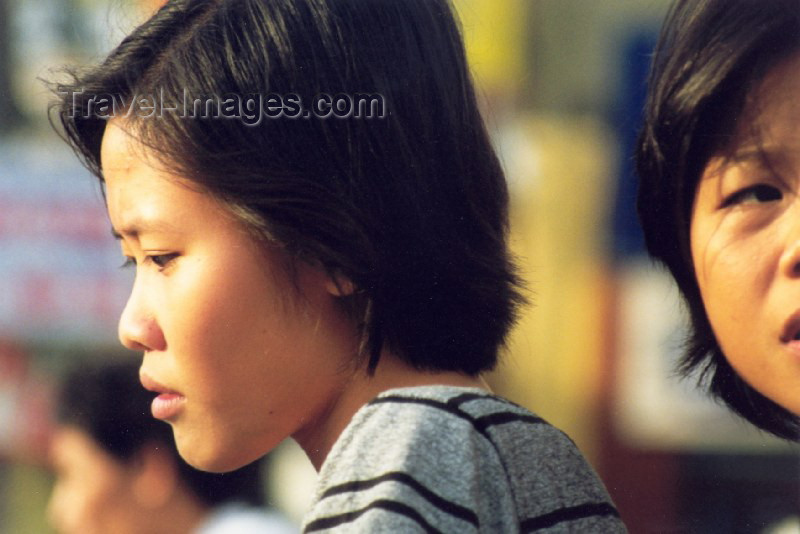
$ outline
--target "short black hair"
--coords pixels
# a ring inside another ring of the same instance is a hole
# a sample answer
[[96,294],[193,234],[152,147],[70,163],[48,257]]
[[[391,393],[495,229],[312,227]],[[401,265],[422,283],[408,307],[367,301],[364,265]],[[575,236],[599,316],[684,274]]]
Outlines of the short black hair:
[[691,330],[681,368],[686,375],[698,369],[711,393],[753,424],[776,435],[793,440],[800,438],[800,418],[767,398],[746,383],[729,364],[716,339],[704,308],[693,265],[690,247],[690,228],[692,207],[699,178],[711,157],[729,148],[737,122],[742,116],[747,99],[772,67],[800,51],[800,0],[678,0],[672,6],[665,21],[653,59],[643,125],[637,144],[635,157],[639,177],[638,210],[648,253],[670,270],[687,304],[691,322]]
[[265,504],[262,461],[256,461],[235,471],[223,474],[203,472],[190,466],[180,457],[169,425],[152,417],[149,409],[153,396],[138,383],[138,363],[131,359],[98,363],[81,363],[68,371],[61,387],[57,409],[57,419],[60,424],[75,427],[86,433],[104,450],[120,462],[132,464],[146,448],[158,448],[169,455],[184,486],[206,506],[210,507],[234,501],[257,506]]
[[180,105],[185,95],[237,99],[250,95],[288,95],[308,104],[320,95],[379,95],[383,116],[366,119],[278,118],[252,122],[195,116],[191,121],[169,112],[155,121],[132,116],[136,137],[158,153],[162,162],[226,204],[257,235],[284,246],[293,257],[320,266],[337,280],[350,280],[357,290],[341,300],[362,332],[362,352],[369,357],[368,369],[373,372],[384,346],[420,370],[451,370],[473,375],[492,368],[522,301],[521,284],[507,247],[508,193],[504,175],[479,111],[457,21],[449,0],[172,0],[124,40],[101,64],[59,87],[62,97],[56,108],[68,140],[89,168],[103,180],[99,151],[107,119],[91,104],[102,98],[137,104],[136,95],[155,95],[172,105]]

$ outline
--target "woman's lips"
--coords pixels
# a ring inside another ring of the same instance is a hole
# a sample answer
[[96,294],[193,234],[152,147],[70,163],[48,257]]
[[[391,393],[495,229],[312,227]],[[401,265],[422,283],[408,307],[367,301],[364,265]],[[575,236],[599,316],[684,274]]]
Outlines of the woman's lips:
[[797,310],[788,318],[784,324],[780,339],[782,343],[786,343],[791,344],[799,340],[800,328],[800,310]]
[[154,418],[165,420],[175,417],[179,412],[186,398],[181,394],[162,385],[145,374],[141,372],[140,380],[144,388],[158,394],[151,403],[151,412]]
[[175,393],[162,393],[153,400],[151,406],[151,412],[154,418],[163,420],[167,420],[174,417],[179,413],[184,397]]

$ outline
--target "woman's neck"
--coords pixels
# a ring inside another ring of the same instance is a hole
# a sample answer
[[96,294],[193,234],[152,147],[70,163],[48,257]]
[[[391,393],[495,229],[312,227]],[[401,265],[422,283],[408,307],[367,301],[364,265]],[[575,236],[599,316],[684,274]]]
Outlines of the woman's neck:
[[314,466],[318,471],[334,444],[353,416],[361,407],[383,392],[393,389],[407,387],[438,385],[479,388],[490,391],[489,387],[481,376],[475,377],[451,371],[420,371],[390,353],[383,353],[374,374],[367,373],[365,364],[356,370],[326,411],[307,424],[293,436],[304,450]]

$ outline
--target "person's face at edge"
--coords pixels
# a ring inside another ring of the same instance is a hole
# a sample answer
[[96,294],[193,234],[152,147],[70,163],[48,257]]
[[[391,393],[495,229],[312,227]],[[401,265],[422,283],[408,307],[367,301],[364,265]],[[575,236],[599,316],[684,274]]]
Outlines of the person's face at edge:
[[169,395],[169,409],[160,415],[172,425],[180,454],[192,465],[210,471],[231,470],[255,460],[290,435],[304,435],[309,443],[318,439],[337,404],[357,366],[353,364],[357,345],[356,330],[335,301],[336,286],[321,270],[297,261],[295,280],[290,279],[285,265],[288,259],[282,249],[256,240],[216,199],[187,185],[186,181],[163,170],[146,148],[123,130],[125,124],[116,119],[109,122],[102,142],[101,157],[109,216],[115,233],[119,236],[123,255],[135,262],[136,276],[131,294],[119,322],[119,337],[124,346],[144,353],[141,373],[145,384]]
[[722,350],[738,374],[755,389],[795,414],[800,414],[800,97],[800,55],[772,69],[758,87],[739,120],[732,155],[712,157],[705,169],[696,192],[691,225],[691,248],[696,275],[707,314]]
[[86,433],[77,427],[63,426],[55,431],[50,448],[51,461],[55,470],[56,478],[47,509],[48,520],[60,534],[105,534],[111,532],[120,534],[140,532],[139,510],[131,505],[135,502],[132,475],[123,463],[118,461],[109,454]]

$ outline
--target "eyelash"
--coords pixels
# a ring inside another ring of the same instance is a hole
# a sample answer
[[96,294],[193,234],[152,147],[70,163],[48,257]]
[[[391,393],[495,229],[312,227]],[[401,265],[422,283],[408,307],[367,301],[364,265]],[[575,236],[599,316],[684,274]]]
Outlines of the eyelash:
[[[723,202],[722,207],[724,208],[745,203],[752,197],[757,203],[773,202],[783,199],[783,193],[776,187],[765,184],[757,184],[752,186],[744,188],[728,196]],[[767,197],[762,196],[766,193]]]
[[174,253],[169,253],[171,254],[166,254],[147,256],[148,259],[158,267],[161,269],[165,268],[171,261],[177,258],[178,254]]
[[[178,253],[168,253],[170,254],[149,255],[145,257],[145,262],[148,261],[152,262],[160,271],[166,268],[171,261],[178,257]],[[129,268],[137,265],[136,259],[131,256],[126,257],[124,262],[121,266],[121,268]]]

